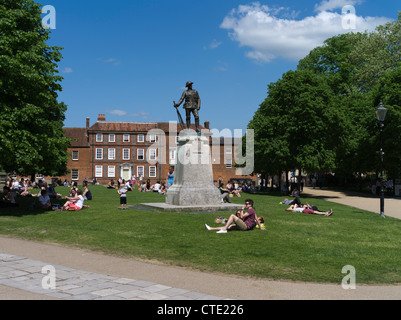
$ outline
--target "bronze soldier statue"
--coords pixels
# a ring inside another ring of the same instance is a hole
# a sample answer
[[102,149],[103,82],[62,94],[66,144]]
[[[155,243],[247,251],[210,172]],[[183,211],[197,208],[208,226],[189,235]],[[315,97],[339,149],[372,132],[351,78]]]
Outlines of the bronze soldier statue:
[[194,115],[196,131],[199,135],[200,131],[199,126],[199,117],[198,110],[200,109],[201,103],[199,95],[197,91],[193,89],[192,90],[192,86],[193,82],[189,81],[186,83],[187,91],[184,91],[180,99],[177,104],[174,104],[174,107],[177,108],[181,105],[181,103],[185,100],[183,107],[185,109],[186,113],[186,124],[188,129],[190,128],[191,112]]

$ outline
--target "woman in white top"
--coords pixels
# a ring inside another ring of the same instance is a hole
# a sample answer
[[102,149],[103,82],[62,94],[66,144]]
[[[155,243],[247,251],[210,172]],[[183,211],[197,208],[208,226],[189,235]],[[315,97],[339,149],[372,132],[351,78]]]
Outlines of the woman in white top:
[[75,197],[65,197],[68,201],[64,204],[63,209],[64,210],[74,211],[78,211],[82,209],[84,205],[84,199],[82,195],[82,190],[78,189]]

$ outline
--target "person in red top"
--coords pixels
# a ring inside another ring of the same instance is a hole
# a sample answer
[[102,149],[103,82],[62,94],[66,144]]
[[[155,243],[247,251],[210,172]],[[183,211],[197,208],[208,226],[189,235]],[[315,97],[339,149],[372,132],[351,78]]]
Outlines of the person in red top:
[[[227,222],[225,226],[221,227],[211,227],[205,224],[205,228],[208,230],[218,230],[217,233],[227,233],[227,230],[231,230],[235,229],[245,231],[252,230],[258,223],[260,230],[267,230],[261,227],[260,223],[256,215],[256,213],[253,207],[253,200],[247,199],[245,202],[245,206],[242,207],[242,210],[238,210],[236,215],[231,215]],[[243,211],[246,209],[246,212]]]

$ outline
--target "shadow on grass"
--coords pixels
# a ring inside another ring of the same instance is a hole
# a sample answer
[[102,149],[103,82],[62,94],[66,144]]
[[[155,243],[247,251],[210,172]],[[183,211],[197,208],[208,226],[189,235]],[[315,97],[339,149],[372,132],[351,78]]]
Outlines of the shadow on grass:
[[[38,208],[38,199],[35,197],[20,197],[20,196],[16,198],[16,206],[0,206],[0,217],[21,217],[31,215],[31,216],[49,213],[53,210],[46,210]],[[59,204],[61,207],[66,201],[62,199],[51,199],[51,204]]]

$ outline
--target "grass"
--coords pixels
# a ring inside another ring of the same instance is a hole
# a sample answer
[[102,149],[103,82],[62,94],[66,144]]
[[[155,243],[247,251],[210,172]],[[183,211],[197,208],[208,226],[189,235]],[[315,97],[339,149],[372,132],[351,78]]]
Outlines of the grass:
[[[399,250],[401,235],[401,220],[391,218],[381,219],[377,214],[317,199],[302,199],[324,210],[334,208],[334,213],[331,217],[285,212],[286,205],[278,204],[284,197],[264,194],[249,195],[254,201],[257,214],[265,217],[266,231],[255,230],[247,232],[233,231],[226,234],[218,234],[204,229],[204,224],[215,225],[214,220],[218,215],[228,217],[228,213],[176,213],[146,210],[136,207],[124,211],[119,209],[119,198],[117,192],[101,186],[90,186],[94,200],[85,202],[91,206],[79,212],[28,210],[33,198],[17,198],[21,205],[17,208],[0,208],[0,235],[53,243],[126,257],[135,257],[204,271],[272,279],[334,283],[340,284],[344,276],[342,269],[346,264],[355,267],[358,284],[390,284],[401,283],[401,257]],[[164,202],[164,196],[154,193],[128,192],[128,206],[146,202]],[[57,192],[67,195],[68,188],[58,187]],[[233,202],[244,203],[244,194],[242,198],[233,198]]]

